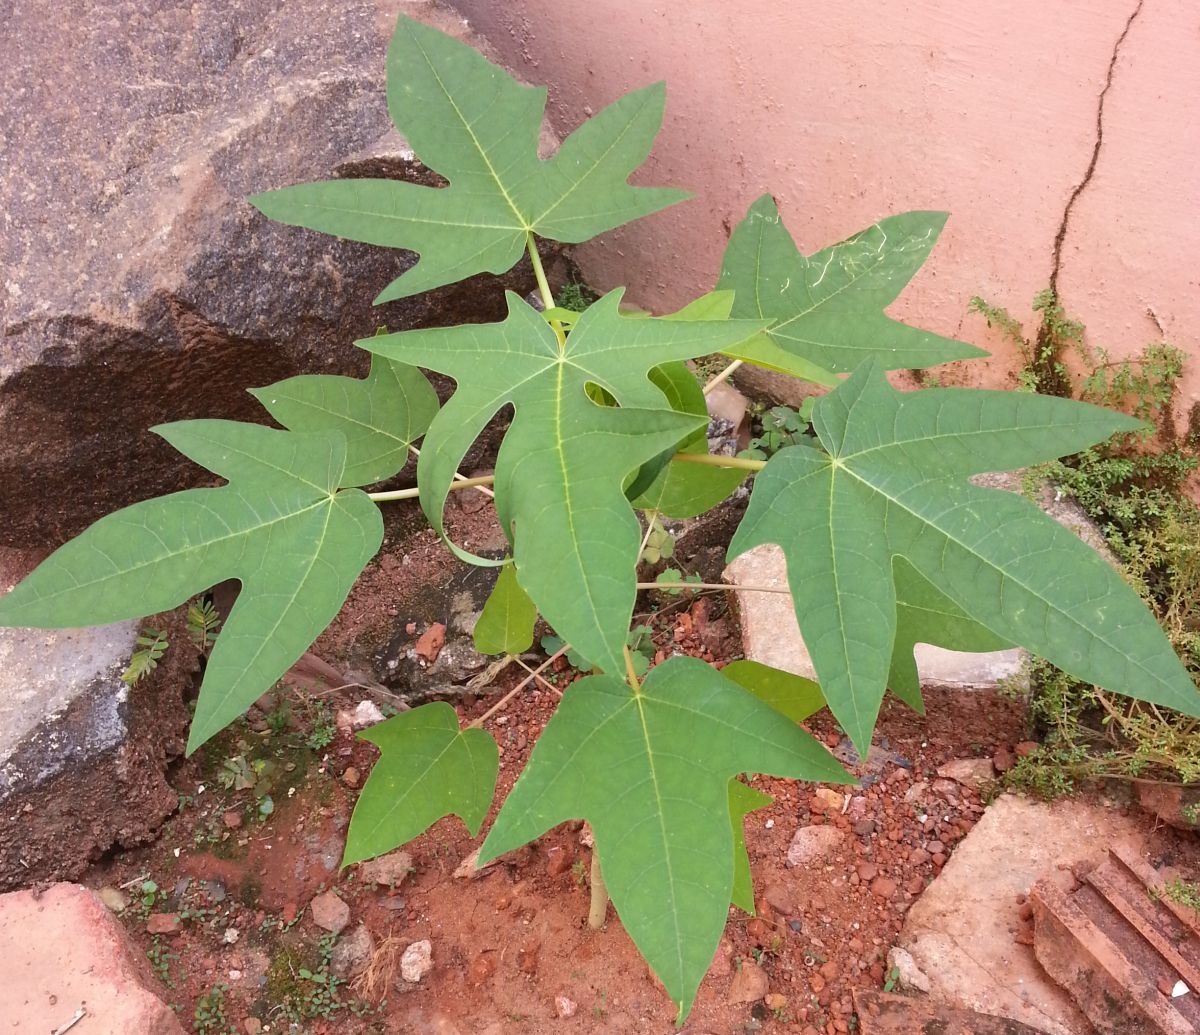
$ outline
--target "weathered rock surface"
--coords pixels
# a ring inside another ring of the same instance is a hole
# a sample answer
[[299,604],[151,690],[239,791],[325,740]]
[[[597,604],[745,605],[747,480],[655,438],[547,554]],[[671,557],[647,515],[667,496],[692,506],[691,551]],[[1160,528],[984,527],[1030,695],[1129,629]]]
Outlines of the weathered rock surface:
[[[131,688],[120,679],[135,647],[138,622],[86,629],[54,630],[0,629],[0,890],[46,880],[78,877],[90,861],[116,844],[129,848],[152,837],[160,822],[177,807],[177,796],[164,777],[167,761],[182,752],[188,717],[182,689],[190,680],[196,657],[179,622],[167,630],[174,643],[155,671]],[[32,565],[32,559],[0,548],[0,596]]]
[[1093,1030],[1078,1008],[1039,966],[1031,946],[1018,943],[1013,935],[1020,925],[1020,904],[1039,880],[1070,883],[1072,867],[1102,858],[1107,842],[1138,838],[1138,821],[1113,810],[1075,799],[1046,804],[1006,794],[993,803],[973,830],[956,848],[946,867],[909,910],[899,942],[928,979],[932,998],[1026,1023],[1051,1035],[1083,1035]]
[[428,940],[421,940],[410,944],[403,952],[400,965],[401,976],[404,981],[411,983],[418,983],[433,970],[432,943]]
[[349,933],[342,936],[333,947],[330,963],[331,972],[337,977],[345,980],[355,977],[362,973],[369,964],[374,948],[374,940],[368,928],[360,922]]
[[786,864],[789,868],[819,866],[828,860],[845,843],[845,835],[839,828],[829,825],[812,825],[799,827],[787,849]]
[[392,6],[369,0],[166,0],[162,2],[66,0],[48,18],[42,5],[1,3],[0,66],[0,151],[14,159],[0,164],[0,428],[0,497],[6,501],[0,546],[56,545],[118,506],[195,483],[196,471],[147,429],[161,421],[205,416],[267,421],[245,389],[301,372],[365,373],[368,358],[351,344],[384,323],[392,329],[503,317],[501,283],[523,294],[534,286],[527,265],[502,278],[488,277],[375,309],[371,298],[412,261],[411,253],[362,245],[268,222],[242,199],[257,191],[330,176],[383,176],[438,183],[397,136],[385,114],[384,55],[396,8],[465,38],[466,24],[421,0]]
[[332,891],[327,891],[315,897],[310,904],[310,911],[313,922],[319,927],[336,935],[340,933],[349,924],[351,913],[349,905]]
[[358,880],[364,884],[378,884],[385,885],[393,889],[399,888],[407,879],[409,875],[415,868],[412,855],[404,850],[396,850],[362,863],[358,870]]
[[[800,632],[789,594],[747,591],[738,594],[745,657],[810,679],[817,676]],[[967,690],[991,689],[1002,683],[1021,679],[1025,654],[1020,648],[984,653],[959,652],[919,642],[913,651],[922,686]],[[781,548],[768,544],[743,553],[725,569],[725,581],[738,584],[786,587],[786,565]],[[1116,563],[1100,532],[1076,502],[1045,483],[1036,500],[1043,511],[1075,534],[1109,561]],[[1022,489],[1020,472],[978,476],[971,480],[982,486],[1016,492]]]
[[727,1002],[732,1005],[750,1004],[761,1000],[769,991],[769,981],[766,974],[759,965],[751,960],[743,960],[739,968],[735,971],[727,996]]
[[83,1016],[71,1030],[101,1033],[137,1033],[141,1035],[183,1035],[184,1030],[174,1012],[157,995],[145,961],[129,942],[120,923],[90,890],[77,885],[56,884],[38,893],[23,891],[0,896],[0,956],[4,961],[4,979],[0,983],[0,1021],[5,1031],[39,1033],[62,1031],[81,1010]]

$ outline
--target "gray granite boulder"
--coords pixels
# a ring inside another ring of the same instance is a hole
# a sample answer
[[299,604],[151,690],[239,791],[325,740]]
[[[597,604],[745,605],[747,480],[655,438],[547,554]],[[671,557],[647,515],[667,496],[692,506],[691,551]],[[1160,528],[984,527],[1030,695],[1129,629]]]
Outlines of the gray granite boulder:
[[[189,714],[184,700],[197,664],[197,651],[189,642],[181,615],[170,615],[149,623],[166,630],[171,644],[156,670],[131,687],[122,681],[141,623],[129,622],[88,629],[52,630],[0,629],[0,892],[46,880],[80,877],[92,860],[115,846],[131,847],[153,837],[162,821],[176,809],[179,800],[165,777],[167,763],[183,751]],[[31,567],[34,559],[0,547],[0,595]]]
[[147,429],[158,422],[202,416],[267,420],[244,390],[301,372],[365,373],[366,359],[351,343],[383,324],[391,329],[503,318],[502,285],[524,293],[535,286],[527,265],[502,278],[486,277],[375,309],[373,296],[413,261],[410,253],[361,245],[269,222],[242,200],[255,191],[331,176],[392,176],[432,185],[437,178],[417,162],[387,120],[384,81],[385,48],[398,9],[465,38],[466,24],[425,2],[383,4],[372,0],[67,0],[55,5],[0,0],[0,409],[0,498],[6,503],[0,546],[55,546],[120,505],[194,484],[199,474]]

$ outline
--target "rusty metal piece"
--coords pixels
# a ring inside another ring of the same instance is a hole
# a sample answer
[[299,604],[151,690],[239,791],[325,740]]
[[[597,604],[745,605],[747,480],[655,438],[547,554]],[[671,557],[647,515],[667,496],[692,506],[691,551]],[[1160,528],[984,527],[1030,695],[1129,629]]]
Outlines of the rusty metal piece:
[[1044,1035],[1040,1031],[1016,1021],[903,996],[871,991],[856,990],[852,993],[862,1035]]
[[[1102,1035],[1194,1035],[1200,1028],[1200,941],[1193,926],[1162,893],[1163,877],[1127,847],[1110,848],[1109,858],[1082,877],[1082,883],[1069,894],[1047,880],[1036,885],[1030,897],[1034,909],[1036,958],[1049,975],[1067,990]],[[1171,988],[1181,979],[1192,991],[1174,1000],[1159,989]]]

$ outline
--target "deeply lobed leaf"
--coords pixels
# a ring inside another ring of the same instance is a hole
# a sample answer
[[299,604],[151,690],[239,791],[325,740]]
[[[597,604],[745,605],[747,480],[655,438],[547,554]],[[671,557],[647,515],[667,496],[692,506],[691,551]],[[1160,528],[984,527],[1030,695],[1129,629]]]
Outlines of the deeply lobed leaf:
[[459,281],[480,272],[502,273],[512,267],[523,253],[531,234],[573,244],[686,199],[688,193],[674,189],[631,187],[625,180],[645,160],[662,120],[666,87],[661,82],[623,96],[570,134],[553,157],[540,159],[538,151],[547,90],[523,85],[472,48],[428,26],[401,15],[388,52],[388,108],[395,125],[424,164],[450,181],[446,188],[434,188],[388,179],[351,179],[304,184],[261,193],[248,199],[269,218],[354,240],[416,251],[420,261],[380,293],[377,302],[389,301]]
[[732,235],[724,257],[718,287],[735,290],[734,317],[774,319],[765,333],[777,348],[814,366],[811,370],[791,368],[776,357],[768,342],[754,341],[746,352],[746,358],[824,384],[831,384],[830,372],[849,372],[867,359],[875,359],[887,369],[921,368],[955,360],[988,355],[976,347],[903,324],[886,316],[884,309],[894,301],[931,252],[946,218],[944,213],[915,212],[889,217],[844,241],[805,258],[784,226],[774,200],[765,194],[754,203]]
[[734,840],[731,827],[730,780],[746,771],[803,779],[844,783],[850,780],[821,744],[791,721],[701,661],[677,656],[652,669],[638,693],[611,676],[592,676],[576,682],[565,693],[482,847],[480,861],[486,862],[537,837],[556,824],[581,816],[591,823],[606,885],[628,933],[685,1015],[721,937],[734,888]]
[[462,819],[472,836],[477,834],[491,803],[497,778],[499,757],[496,743],[481,729],[460,730],[458,717],[451,705],[437,701],[397,715],[364,731],[360,736],[379,747],[381,754],[358,797],[348,830],[343,866],[388,852],[419,835],[440,818],[453,814]]
[[779,451],[757,478],[749,509],[730,546],[730,558],[768,541],[783,547],[797,618],[828,704],[862,754],[866,750],[893,662],[897,637],[897,594],[893,558],[902,557],[939,595],[931,601],[948,600],[956,613],[991,632],[996,643],[1021,645],[1076,677],[1124,694],[1196,714],[1200,704],[1195,688],[1153,617],[1119,575],[1089,547],[1021,497],[969,484],[967,476],[1042,462],[1139,426],[1133,419],[1086,404],[1023,393],[943,389],[901,394],[889,386],[878,363],[870,362],[815,405],[813,423],[825,451],[801,445]]
[[336,491],[345,464],[345,440],[339,433],[295,433],[219,420],[195,420],[161,426],[155,430],[183,454],[230,481],[222,488],[189,490],[133,505],[102,519],[56,551],[0,601],[0,625],[57,628],[116,622],[169,610],[224,579],[239,579],[242,589],[208,660],[188,740],[189,754],[243,712],[288,670],[336,615],[356,578],[383,540],[379,511],[360,490]]
[[[622,489],[630,472],[701,429],[707,419],[667,410],[668,400],[648,375],[657,366],[718,351],[756,332],[762,325],[754,321],[631,319],[619,315],[620,291],[605,296],[586,311],[563,344],[538,312],[510,292],[508,317],[503,323],[405,332],[366,339],[358,343],[368,351],[442,372],[456,379],[457,390],[429,426],[418,465],[422,507],[434,527],[442,532],[444,503],[452,477],[475,438],[502,407],[511,403],[516,411],[497,458],[495,481],[497,511],[502,525],[513,540],[517,576],[542,616],[582,654],[610,673],[623,671],[623,648],[636,593],[636,564],[641,530]],[[588,397],[588,385],[596,385],[621,405],[599,406]]]
[[417,368],[373,356],[368,376],[364,380],[334,375],[302,375],[250,391],[278,422],[293,431],[338,431],[347,438],[346,464],[339,483],[345,487],[375,484],[394,475],[406,465],[412,445],[423,436],[438,408],[438,397],[426,378]]

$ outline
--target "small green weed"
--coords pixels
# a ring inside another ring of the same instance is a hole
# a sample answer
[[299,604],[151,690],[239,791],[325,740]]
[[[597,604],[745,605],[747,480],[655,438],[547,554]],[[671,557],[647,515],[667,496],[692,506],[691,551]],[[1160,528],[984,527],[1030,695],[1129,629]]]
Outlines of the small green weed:
[[153,936],[150,947],[146,951],[146,955],[155,973],[166,988],[173,988],[174,984],[170,976],[170,967],[171,961],[179,959],[179,955],[169,951],[160,936]]
[[306,744],[312,751],[321,751],[332,743],[336,735],[336,728],[332,711],[327,703],[322,701],[310,700],[307,706],[307,716],[309,723],[309,732],[306,738]]
[[1162,895],[1179,905],[1200,913],[1200,885],[1177,877],[1162,888]]
[[203,652],[207,652],[215,641],[222,620],[210,598],[199,598],[189,604],[186,616],[186,623],[189,634],[194,644]]
[[781,449],[798,444],[807,437],[811,426],[811,417],[816,397],[805,399],[798,410],[787,406],[776,406],[762,412],[759,418],[762,428],[761,433],[752,439],[748,448],[739,452],[739,457],[764,461]]
[[893,993],[899,984],[900,974],[899,967],[892,967],[887,974],[883,987],[884,993]]
[[137,637],[136,642],[137,646],[132,655],[128,666],[122,674],[121,679],[129,685],[135,684],[155,670],[170,645],[165,631],[147,627]]
[[193,1030],[199,1035],[235,1035],[235,1030],[227,1017],[225,1005],[225,993],[229,990],[227,985],[217,984],[197,1000],[193,1016]]
[[600,297],[591,287],[580,281],[570,281],[560,288],[556,297],[557,304],[561,308],[577,312],[584,312]]
[[254,788],[257,778],[255,764],[250,762],[242,753],[227,758],[223,761],[217,775],[217,782],[226,790],[236,791]]
[[674,554],[674,537],[666,530],[657,514],[652,514],[650,526],[645,538],[645,543],[640,558],[640,563],[655,564],[662,560],[670,560]]
[[[1153,343],[1136,356],[1115,362],[1106,350],[1087,344],[1081,323],[1068,318],[1050,293],[1042,292],[1033,303],[1043,322],[1035,339],[1026,339],[1021,324],[1003,309],[974,298],[971,305],[1017,344],[1026,362],[1018,379],[1025,390],[1072,396],[1102,406],[1122,409],[1148,423],[1143,431],[1114,437],[1108,442],[1027,472],[1027,494],[1034,494],[1046,479],[1072,496],[1099,527],[1128,580],[1157,615],[1171,643],[1195,679],[1200,679],[1200,510],[1183,492],[1185,481],[1200,465],[1196,432],[1180,438],[1175,429],[1173,407],[1185,354],[1167,343]],[[1018,761],[1005,783],[1047,799],[1071,793],[1081,783],[1103,778],[1160,777],[1187,783],[1200,779],[1200,721],[1165,709],[1117,698],[1071,677],[1036,658],[1026,670],[1031,725],[1045,743],[1039,751]],[[1082,372],[1073,376],[1065,358],[1072,353]]]

